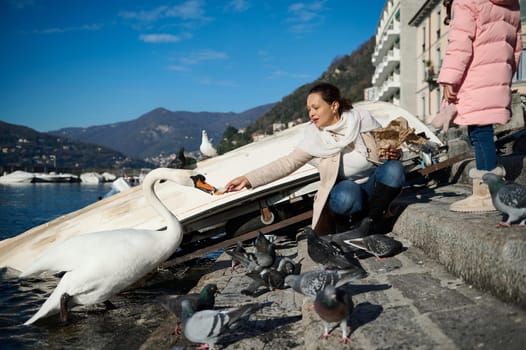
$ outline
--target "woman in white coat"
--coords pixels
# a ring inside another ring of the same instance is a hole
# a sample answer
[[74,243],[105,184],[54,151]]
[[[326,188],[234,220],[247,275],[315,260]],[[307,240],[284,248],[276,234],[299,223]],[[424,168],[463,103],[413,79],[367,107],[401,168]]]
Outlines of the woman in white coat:
[[[380,166],[367,160],[367,150],[360,133],[381,127],[378,121],[367,111],[353,109],[349,101],[341,97],[339,89],[328,83],[321,83],[314,86],[309,92],[307,98],[307,108],[311,123],[306,130],[304,139],[291,153],[253,171],[233,179],[225,186],[228,192],[261,186],[288,175],[313,159],[317,162],[320,175],[320,183],[313,207],[312,227],[319,236],[349,229],[349,219],[356,214],[364,214],[366,221],[360,227],[362,236],[378,232],[384,212],[399,193],[405,181],[404,167],[399,160],[401,153],[397,150],[389,150],[382,155],[385,160]],[[366,183],[358,184],[356,180],[368,176]]]

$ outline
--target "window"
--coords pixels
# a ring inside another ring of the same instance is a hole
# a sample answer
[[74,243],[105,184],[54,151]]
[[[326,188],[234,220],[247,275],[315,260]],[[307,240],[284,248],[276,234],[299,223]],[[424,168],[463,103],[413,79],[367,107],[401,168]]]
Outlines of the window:
[[436,33],[437,35],[436,39],[439,40],[441,35],[441,25],[442,23],[441,12],[440,9],[437,13],[437,29]]
[[422,52],[425,52],[426,50],[426,28],[424,25],[422,28]]
[[442,59],[441,50],[440,46],[437,46],[436,51],[437,67],[437,71],[436,73],[438,74],[441,68],[442,63]]
[[422,110],[421,116],[422,114],[422,120],[425,120],[426,112],[426,97],[424,93],[421,98],[421,112]]

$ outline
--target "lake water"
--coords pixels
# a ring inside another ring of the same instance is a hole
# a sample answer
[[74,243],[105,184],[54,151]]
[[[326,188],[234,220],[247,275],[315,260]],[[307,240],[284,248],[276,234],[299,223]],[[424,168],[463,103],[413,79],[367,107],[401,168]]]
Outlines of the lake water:
[[78,183],[37,183],[32,184],[0,185],[0,239],[13,237],[33,227],[44,223],[63,215],[77,210],[97,201],[99,198],[111,190],[111,183],[93,185],[89,185]]
[[[180,294],[185,293],[194,286],[200,277],[209,267],[212,261],[205,259],[183,266],[177,266],[157,271],[143,286],[120,294],[111,300],[118,308],[107,312],[102,306],[82,307],[73,309],[67,324],[61,324],[57,317],[50,318],[31,326],[23,326],[23,323],[37,311],[59,281],[55,278],[43,279],[37,278],[20,280],[10,270],[0,268],[0,339],[0,349],[137,349],[159,325],[167,315],[165,310],[155,302],[155,296],[163,294]],[[89,185],[77,183],[38,183],[40,184],[0,185],[0,240],[13,237],[29,229],[95,202],[111,189],[111,184]]]

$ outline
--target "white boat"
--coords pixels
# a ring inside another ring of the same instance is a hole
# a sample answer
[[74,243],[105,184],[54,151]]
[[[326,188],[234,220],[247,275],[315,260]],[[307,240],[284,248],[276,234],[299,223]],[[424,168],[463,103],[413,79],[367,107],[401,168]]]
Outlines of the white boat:
[[99,184],[104,182],[104,177],[100,174],[96,172],[87,172],[81,174],[80,177],[81,182],[85,184]]
[[116,180],[117,178],[118,177],[114,174],[107,172],[103,172],[102,174],[102,178],[103,176],[105,182],[112,182]]
[[[290,175],[266,185],[253,189],[216,195],[211,195],[195,188],[189,180],[189,175],[200,174],[205,175],[207,183],[219,187],[223,186],[231,179],[265,164],[292,151],[302,139],[307,123],[295,126],[253,143],[244,146],[219,156],[198,162],[194,170],[179,169],[181,182],[189,182],[189,186],[175,186],[168,181],[157,185],[156,193],[163,202],[178,218],[183,226],[185,241],[194,241],[224,232],[235,235],[256,229],[245,230],[247,222],[256,223],[262,226],[273,224],[272,215],[263,217],[271,211],[276,214],[276,221],[283,220],[311,209],[313,198],[317,190],[319,178],[318,172],[314,165],[308,163]],[[22,271],[33,258],[51,243],[60,241],[76,235],[89,232],[122,228],[137,228],[162,229],[165,225],[154,210],[148,203],[142,191],[142,186],[135,186],[76,211],[29,230],[15,237],[0,241],[0,267],[6,266]],[[424,133],[429,140],[441,146],[441,141],[418,119],[401,108],[388,103],[355,103],[356,108],[369,109],[384,127],[398,116],[403,116],[418,133]]]
[[34,177],[32,182],[56,183],[71,182],[77,182],[79,181],[79,177],[73,174],[65,173],[60,173],[50,172],[48,173],[36,173],[35,172]]
[[34,173],[18,170],[11,173],[1,176],[0,177],[0,183],[3,184],[14,184],[29,183],[33,182],[34,177],[35,177]]

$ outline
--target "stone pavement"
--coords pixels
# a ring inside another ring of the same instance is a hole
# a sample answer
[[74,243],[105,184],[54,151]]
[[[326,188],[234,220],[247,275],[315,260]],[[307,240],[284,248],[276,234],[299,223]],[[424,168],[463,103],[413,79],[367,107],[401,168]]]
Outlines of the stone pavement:
[[[498,213],[474,214],[450,213],[447,208],[450,203],[468,194],[471,188],[460,181],[470,164],[463,163],[452,168],[460,180],[454,185],[405,189],[392,208],[397,217],[391,235],[402,241],[406,250],[395,256],[379,260],[373,257],[361,259],[360,263],[369,274],[365,279],[354,281],[351,287],[355,306],[350,322],[352,341],[348,344],[340,344],[341,330],[335,325],[328,340],[319,339],[324,327],[315,312],[309,309],[312,302],[289,289],[265,292],[256,297],[248,297],[239,292],[250,283],[243,270],[231,273],[229,256],[223,253],[215,263],[213,270],[203,276],[194,289],[198,290],[206,283],[216,283],[222,292],[217,298],[217,306],[229,306],[252,302],[273,302],[259,311],[245,324],[241,325],[240,332],[228,337],[221,345],[225,349],[393,349],[526,349],[526,228],[494,228],[501,218]],[[279,254],[302,262],[302,272],[317,268],[307,255],[306,242],[302,230],[278,236],[277,245]],[[196,347],[183,338],[171,335],[176,319],[170,315],[143,345],[140,349],[181,349]],[[506,167],[512,178],[524,183],[524,159],[520,161],[507,159],[513,165]]]
[[[259,311],[247,323],[242,325],[238,334],[230,337],[222,344],[224,349],[385,349],[526,349],[526,311],[513,304],[504,302],[478,289],[449,273],[432,258],[407,240],[402,238],[406,250],[396,256],[379,260],[373,257],[359,260],[370,275],[366,278],[353,282],[352,288],[355,307],[350,323],[352,342],[346,345],[339,343],[342,331],[335,325],[328,340],[318,339],[324,328],[315,312],[309,309],[311,301],[289,289],[266,292],[255,298],[246,296],[239,292],[250,283],[242,269],[231,273],[229,255],[223,254],[217,259],[214,269],[204,276],[193,290],[199,290],[205,283],[216,283],[221,291],[217,298],[217,306],[229,306],[253,302],[273,302],[273,304]],[[175,317],[170,315],[154,334],[144,343],[141,349],[182,349],[196,347],[184,339],[171,334],[176,321]],[[280,254],[302,262],[302,271],[318,268],[307,256],[306,241],[299,233],[297,242],[282,236],[277,243]]]

